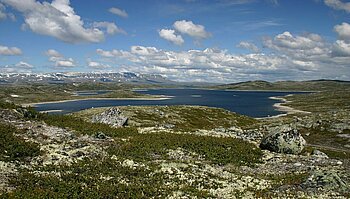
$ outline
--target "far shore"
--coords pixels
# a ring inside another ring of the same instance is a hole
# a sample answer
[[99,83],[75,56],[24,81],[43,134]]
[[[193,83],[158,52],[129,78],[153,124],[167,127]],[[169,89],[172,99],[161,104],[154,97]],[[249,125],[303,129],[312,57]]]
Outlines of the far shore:
[[247,89],[249,90],[239,89],[223,89],[221,90],[230,91],[242,91],[247,92],[245,91],[260,92],[288,92],[286,93],[291,92],[306,93],[310,93],[319,92],[321,91],[311,91],[295,90],[262,90],[256,89],[251,90]]
[[209,88],[203,87],[205,88],[197,87],[177,87],[175,88],[158,88],[140,89],[131,89],[134,91],[144,91],[162,89],[190,89],[197,90],[195,89],[202,90],[216,90],[231,91],[235,91],[252,92],[293,92],[308,93],[321,92],[316,90],[315,91],[311,90],[271,90],[247,89],[234,89],[216,88]]
[[90,98],[74,99],[64,100],[52,101],[44,102],[28,103],[20,104],[24,107],[36,107],[36,105],[43,104],[52,104],[56,103],[69,102],[87,100],[150,100],[148,101],[157,100],[167,100],[172,98],[172,96],[163,96],[165,97],[149,98],[144,98],[146,97],[140,98]]

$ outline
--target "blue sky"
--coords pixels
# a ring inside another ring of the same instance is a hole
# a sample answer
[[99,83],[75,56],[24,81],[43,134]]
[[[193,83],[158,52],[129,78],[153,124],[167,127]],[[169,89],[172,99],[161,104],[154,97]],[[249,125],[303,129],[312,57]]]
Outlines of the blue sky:
[[0,0],[0,73],[25,72],[94,72],[98,71],[150,73],[163,75],[173,80],[188,81],[233,82],[260,79],[272,81],[283,80],[300,80],[326,78],[350,80],[350,3],[342,0],[189,0],[63,0]]

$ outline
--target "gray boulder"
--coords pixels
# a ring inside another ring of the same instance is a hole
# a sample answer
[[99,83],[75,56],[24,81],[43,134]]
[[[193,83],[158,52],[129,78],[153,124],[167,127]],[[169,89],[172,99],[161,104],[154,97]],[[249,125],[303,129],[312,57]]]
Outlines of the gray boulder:
[[303,149],[306,142],[305,140],[297,130],[292,128],[288,126],[283,126],[271,129],[270,128],[270,133],[262,139],[261,143],[260,144],[260,148],[275,152],[282,153],[293,154],[297,154],[301,153]]
[[92,122],[108,124],[114,127],[121,127],[126,125],[128,120],[128,118],[122,115],[122,112],[117,107],[113,107],[109,109],[100,114],[94,116],[93,115]]

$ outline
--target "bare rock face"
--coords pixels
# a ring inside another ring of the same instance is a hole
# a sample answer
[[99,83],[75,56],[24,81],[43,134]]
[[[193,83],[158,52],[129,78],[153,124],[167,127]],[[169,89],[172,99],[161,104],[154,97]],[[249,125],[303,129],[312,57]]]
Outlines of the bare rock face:
[[281,127],[272,129],[268,135],[263,138],[260,144],[260,148],[268,150],[274,152],[280,153],[295,154],[300,154],[303,149],[306,142],[305,140],[297,130],[292,128],[288,126],[283,126]]
[[122,115],[122,112],[117,107],[113,107],[109,109],[98,115],[93,116],[92,121],[92,122],[108,124],[114,127],[121,127],[126,125],[128,120],[128,118]]

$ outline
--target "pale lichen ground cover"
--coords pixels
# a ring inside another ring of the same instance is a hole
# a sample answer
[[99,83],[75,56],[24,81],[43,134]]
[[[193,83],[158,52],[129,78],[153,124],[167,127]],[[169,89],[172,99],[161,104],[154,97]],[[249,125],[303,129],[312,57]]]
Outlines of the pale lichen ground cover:
[[[25,119],[13,113],[6,112],[1,121],[24,131],[17,136],[27,141],[39,144],[42,153],[25,161],[19,162],[1,162],[0,175],[2,175],[1,188],[10,191],[5,197],[81,197],[91,198],[106,197],[129,198],[238,198],[346,198],[350,180],[347,159],[334,158],[312,155],[307,151],[300,155],[281,154],[260,150],[258,144],[270,127],[288,122],[307,129],[304,118],[312,116],[297,115],[301,122],[297,123],[293,117],[279,118],[271,120],[256,120],[220,109],[191,106],[157,106],[155,107],[120,107],[123,113],[129,117],[129,125],[137,128],[138,134],[131,133],[123,135],[103,136],[97,132],[87,135],[68,128],[50,126],[41,121]],[[88,121],[93,115],[103,112],[104,108],[83,111],[73,115],[77,117],[81,117]],[[324,171],[331,171],[324,179],[327,186],[322,187],[317,180]],[[341,134],[347,133],[345,128]]]

